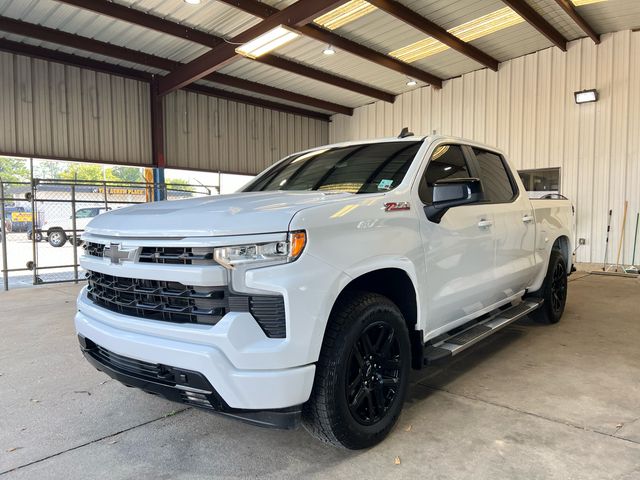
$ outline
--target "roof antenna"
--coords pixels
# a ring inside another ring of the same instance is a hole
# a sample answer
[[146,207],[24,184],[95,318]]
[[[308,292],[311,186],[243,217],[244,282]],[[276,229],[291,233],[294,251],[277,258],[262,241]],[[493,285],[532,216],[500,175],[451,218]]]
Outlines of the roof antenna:
[[398,137],[399,138],[404,138],[410,136],[414,136],[414,133],[409,131],[408,127],[403,127]]

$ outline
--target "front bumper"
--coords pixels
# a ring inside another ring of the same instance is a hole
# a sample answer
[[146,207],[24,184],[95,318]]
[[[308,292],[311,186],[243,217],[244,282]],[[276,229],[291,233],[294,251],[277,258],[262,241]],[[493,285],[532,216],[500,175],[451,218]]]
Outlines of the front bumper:
[[[253,339],[263,337],[259,345],[266,350],[269,343],[274,344],[274,355],[282,341],[266,339],[256,322],[247,313],[228,314],[223,321],[227,325],[218,325],[217,334],[210,326],[196,325],[168,324],[164,322],[149,322],[118,314],[93,306],[82,293],[79,302],[80,309],[75,318],[75,326],[78,334],[107,350],[121,356],[150,364],[167,365],[201,374],[230,408],[248,410],[280,409],[302,404],[309,398],[315,372],[315,364],[310,364],[292,368],[274,369],[240,368],[231,363],[220,347],[227,349],[234,347],[237,353],[255,346]],[[180,334],[172,337],[171,332]]]
[[279,409],[265,410],[252,410],[231,408],[201,373],[165,365],[154,364],[115,354],[81,335],[78,336],[82,352],[89,363],[99,370],[127,386],[139,388],[146,392],[159,395],[169,400],[211,411],[259,426],[283,429],[293,429],[299,425],[301,417],[301,405]]

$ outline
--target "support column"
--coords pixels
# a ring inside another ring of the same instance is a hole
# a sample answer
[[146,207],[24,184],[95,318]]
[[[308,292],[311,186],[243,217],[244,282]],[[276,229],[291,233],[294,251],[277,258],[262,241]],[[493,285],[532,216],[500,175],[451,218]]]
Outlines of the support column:
[[164,134],[164,125],[162,97],[158,93],[158,78],[155,74],[150,82],[151,106],[151,131],[152,153],[152,158],[154,169],[153,175],[154,185],[154,201],[166,200],[166,195],[164,169],[166,164],[165,157]]

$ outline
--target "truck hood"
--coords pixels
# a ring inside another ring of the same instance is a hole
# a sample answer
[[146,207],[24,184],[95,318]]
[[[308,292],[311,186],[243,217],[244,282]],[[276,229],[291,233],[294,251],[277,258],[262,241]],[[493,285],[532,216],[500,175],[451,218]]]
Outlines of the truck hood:
[[98,216],[89,223],[85,229],[87,233],[99,235],[121,237],[180,237],[225,236],[282,232],[287,231],[292,218],[297,212],[311,206],[337,201],[354,195],[347,193],[321,192],[281,192],[246,192],[227,195],[203,197],[189,199],[142,204],[111,211]]

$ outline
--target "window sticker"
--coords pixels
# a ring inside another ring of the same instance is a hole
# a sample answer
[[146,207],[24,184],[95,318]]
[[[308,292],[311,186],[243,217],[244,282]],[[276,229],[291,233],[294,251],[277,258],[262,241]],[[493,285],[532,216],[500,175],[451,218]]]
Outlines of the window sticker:
[[379,182],[378,186],[378,190],[390,190],[392,186],[393,182],[393,180],[391,179],[383,179]]

